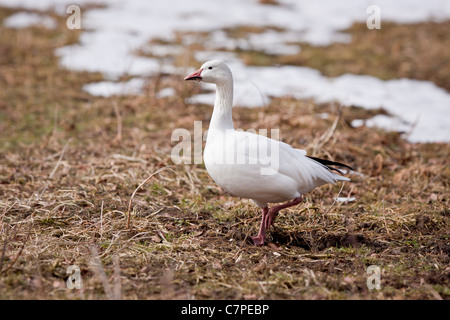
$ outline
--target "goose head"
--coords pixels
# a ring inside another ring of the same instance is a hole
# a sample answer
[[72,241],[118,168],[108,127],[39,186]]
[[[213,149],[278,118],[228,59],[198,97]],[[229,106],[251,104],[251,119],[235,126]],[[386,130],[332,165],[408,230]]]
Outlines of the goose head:
[[219,60],[212,60],[203,64],[200,69],[199,69],[189,76],[185,77],[185,80],[193,80],[202,81],[208,83],[218,84],[222,82],[232,80],[232,75],[230,70],[226,64]]

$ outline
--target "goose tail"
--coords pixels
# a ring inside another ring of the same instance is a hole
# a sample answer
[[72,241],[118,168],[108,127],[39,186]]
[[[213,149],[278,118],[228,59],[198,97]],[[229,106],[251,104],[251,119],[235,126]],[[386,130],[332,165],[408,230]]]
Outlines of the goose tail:
[[346,181],[350,181],[350,179],[344,176],[344,172],[335,167],[347,168],[348,169],[353,171],[355,170],[351,167],[347,165],[342,163],[314,157],[310,156],[306,156],[309,158],[319,163],[330,171],[335,171],[336,172],[340,174],[336,174],[333,172],[333,177],[337,180]]

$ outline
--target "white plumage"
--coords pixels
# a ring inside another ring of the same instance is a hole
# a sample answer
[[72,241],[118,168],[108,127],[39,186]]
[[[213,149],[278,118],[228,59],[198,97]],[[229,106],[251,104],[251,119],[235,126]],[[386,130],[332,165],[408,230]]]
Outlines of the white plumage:
[[[204,63],[201,68],[184,80],[197,80],[216,84],[216,95],[214,107],[204,152],[204,160],[207,171],[216,183],[224,189],[235,196],[253,200],[255,204],[262,208],[263,214],[260,231],[257,237],[251,237],[256,245],[263,245],[266,237],[265,232],[273,222],[279,210],[301,203],[302,195],[321,185],[341,180],[348,181],[349,179],[331,171],[336,170],[329,165],[347,166],[339,163],[308,157],[305,150],[297,149],[283,142],[249,132],[240,131],[234,129],[232,118],[233,88],[233,78],[230,70],[222,61],[215,60]],[[285,202],[289,200],[294,200],[289,203],[268,208],[269,203]]]

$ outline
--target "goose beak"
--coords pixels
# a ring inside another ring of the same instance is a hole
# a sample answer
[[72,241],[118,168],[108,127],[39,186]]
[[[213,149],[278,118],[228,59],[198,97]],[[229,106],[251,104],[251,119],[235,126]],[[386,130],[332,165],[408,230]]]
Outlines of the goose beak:
[[201,73],[203,70],[204,69],[200,69],[196,71],[192,74],[184,78],[184,80],[202,80]]

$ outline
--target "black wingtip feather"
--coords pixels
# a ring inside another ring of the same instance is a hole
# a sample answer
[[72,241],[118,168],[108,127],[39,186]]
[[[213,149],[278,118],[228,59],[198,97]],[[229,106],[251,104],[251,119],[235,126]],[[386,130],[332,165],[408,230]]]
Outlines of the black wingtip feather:
[[335,168],[329,166],[335,166],[344,167],[353,171],[355,170],[351,167],[345,164],[328,160],[318,158],[309,156],[307,156],[307,157],[320,163],[328,168],[328,169],[336,171],[340,173],[341,174],[343,174],[340,170]]

